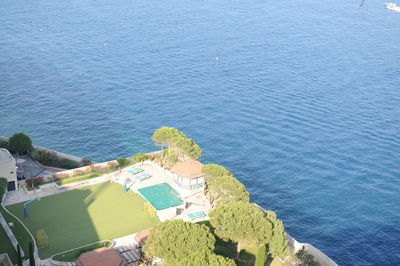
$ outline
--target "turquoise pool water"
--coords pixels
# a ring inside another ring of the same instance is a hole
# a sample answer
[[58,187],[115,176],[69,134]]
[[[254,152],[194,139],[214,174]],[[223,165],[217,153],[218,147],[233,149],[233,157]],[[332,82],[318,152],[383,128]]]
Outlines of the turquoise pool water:
[[178,192],[175,191],[171,186],[166,183],[162,183],[160,184],[139,189],[138,191],[142,196],[144,198],[157,210],[161,210],[177,206],[182,204],[183,202],[180,197]]

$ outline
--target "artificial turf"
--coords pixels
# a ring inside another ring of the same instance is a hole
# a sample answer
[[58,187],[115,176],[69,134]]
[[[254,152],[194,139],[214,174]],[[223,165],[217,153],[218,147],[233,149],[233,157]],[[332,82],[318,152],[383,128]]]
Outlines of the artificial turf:
[[123,192],[123,187],[117,184],[105,182],[95,185],[57,194],[42,198],[38,201],[34,201],[28,205],[28,217],[23,218],[23,203],[18,204],[6,207],[10,211],[20,218],[29,229],[34,236],[37,230],[44,229],[48,236],[48,248],[39,249],[40,258],[47,258],[56,253],[102,240],[109,240],[137,232],[143,229],[151,227],[158,223],[158,219],[151,217],[144,210],[144,200],[138,195],[131,191]]
[[1,242],[0,247],[0,254],[7,253],[10,258],[10,259],[15,265],[17,262],[17,254],[14,248],[8,238],[2,226],[0,226],[0,238]]

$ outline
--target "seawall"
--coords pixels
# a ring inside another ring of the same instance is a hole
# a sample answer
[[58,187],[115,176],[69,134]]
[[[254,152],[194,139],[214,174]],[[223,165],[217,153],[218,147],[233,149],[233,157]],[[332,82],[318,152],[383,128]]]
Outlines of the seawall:
[[[68,159],[73,160],[79,162],[84,158],[80,157],[77,156],[64,153],[54,150],[53,150],[39,146],[33,144],[33,147],[39,150],[45,150],[43,151],[53,152],[57,154],[57,156]],[[2,136],[0,136],[0,140],[3,140],[8,141],[9,138]]]

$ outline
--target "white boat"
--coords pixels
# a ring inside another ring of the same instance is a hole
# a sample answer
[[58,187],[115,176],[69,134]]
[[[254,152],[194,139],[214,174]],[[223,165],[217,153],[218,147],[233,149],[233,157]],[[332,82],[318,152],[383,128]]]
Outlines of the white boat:
[[397,6],[396,3],[386,3],[385,5],[387,9],[389,9],[393,11],[400,12],[400,6]]

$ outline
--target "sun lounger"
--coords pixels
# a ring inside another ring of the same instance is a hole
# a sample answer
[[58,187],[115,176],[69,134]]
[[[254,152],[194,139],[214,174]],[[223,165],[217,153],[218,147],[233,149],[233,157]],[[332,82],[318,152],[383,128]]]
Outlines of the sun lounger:
[[150,174],[146,173],[141,173],[143,174],[137,175],[135,177],[136,179],[141,181],[149,178],[152,177]]
[[128,170],[128,173],[133,174],[135,174],[143,172],[144,170],[140,168],[134,168],[130,170]]
[[207,215],[202,211],[198,211],[196,212],[187,214],[188,217],[193,220],[193,219],[205,217]]

